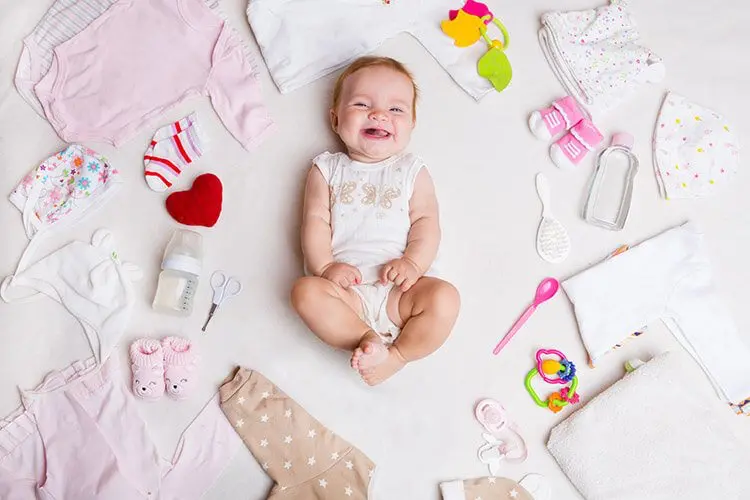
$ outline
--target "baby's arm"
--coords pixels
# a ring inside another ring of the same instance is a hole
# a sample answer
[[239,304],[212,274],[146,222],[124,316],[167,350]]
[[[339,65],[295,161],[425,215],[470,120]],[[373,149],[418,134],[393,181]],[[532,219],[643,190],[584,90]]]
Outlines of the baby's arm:
[[306,266],[309,273],[329,280],[345,288],[360,281],[362,276],[356,268],[347,264],[334,262],[332,250],[332,239],[330,193],[328,184],[319,169],[314,166],[309,172],[306,183],[301,234],[302,248]]
[[427,169],[422,168],[416,177],[415,184],[410,204],[410,219],[411,227],[409,233],[404,257],[412,261],[419,268],[420,276],[429,269],[436,257],[441,237],[441,231],[439,223],[439,214],[438,203],[432,179]]
[[333,262],[332,249],[332,236],[330,206],[330,193],[328,184],[319,169],[314,166],[309,171],[306,184],[301,232],[302,248],[306,266],[309,272],[316,276],[320,276],[326,267]]
[[381,269],[381,282],[385,283],[391,281],[405,292],[409,290],[416,282],[431,266],[436,256],[441,236],[438,205],[431,177],[426,169],[421,169],[417,176],[412,196],[410,200],[410,230],[408,235],[407,244],[403,257],[389,262]]

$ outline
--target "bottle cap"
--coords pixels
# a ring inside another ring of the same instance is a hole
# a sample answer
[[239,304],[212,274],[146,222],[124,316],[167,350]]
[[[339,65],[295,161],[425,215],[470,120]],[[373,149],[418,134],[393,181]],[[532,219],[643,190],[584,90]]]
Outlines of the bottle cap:
[[184,272],[198,276],[201,272],[202,265],[200,260],[194,257],[180,254],[170,254],[163,259],[161,267],[164,270],[175,270]]
[[616,146],[620,146],[624,147],[628,149],[632,149],[634,143],[634,139],[632,135],[628,133],[623,132],[619,132],[612,135],[611,145]]

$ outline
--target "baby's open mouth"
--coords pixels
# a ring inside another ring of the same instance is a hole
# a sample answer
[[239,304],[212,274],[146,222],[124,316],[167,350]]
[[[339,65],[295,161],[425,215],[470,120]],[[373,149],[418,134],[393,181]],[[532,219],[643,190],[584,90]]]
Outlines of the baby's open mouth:
[[374,128],[368,128],[363,131],[366,136],[370,138],[382,139],[389,138],[392,134],[384,129]]

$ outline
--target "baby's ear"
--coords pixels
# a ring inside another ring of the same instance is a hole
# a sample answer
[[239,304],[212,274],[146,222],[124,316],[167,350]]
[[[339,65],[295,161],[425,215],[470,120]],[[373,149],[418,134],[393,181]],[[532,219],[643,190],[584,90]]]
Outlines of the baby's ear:
[[338,116],[335,109],[331,108],[330,111],[330,118],[332,130],[336,133],[338,133],[337,129],[339,120],[338,121]]

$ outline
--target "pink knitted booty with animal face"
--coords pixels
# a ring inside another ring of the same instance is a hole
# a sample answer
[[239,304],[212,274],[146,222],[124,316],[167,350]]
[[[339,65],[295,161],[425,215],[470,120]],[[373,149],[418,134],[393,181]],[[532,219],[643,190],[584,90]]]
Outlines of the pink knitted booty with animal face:
[[191,341],[180,337],[173,336],[162,339],[162,347],[164,354],[164,361],[165,365],[164,378],[167,394],[174,399],[184,399],[190,396],[197,381],[197,371],[199,358]]
[[160,399],[163,395],[165,390],[164,373],[164,360],[162,346],[158,340],[147,338],[134,340],[130,347],[130,355],[132,374],[132,390],[135,395],[142,399],[152,401]]

